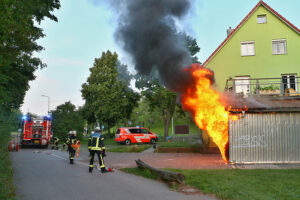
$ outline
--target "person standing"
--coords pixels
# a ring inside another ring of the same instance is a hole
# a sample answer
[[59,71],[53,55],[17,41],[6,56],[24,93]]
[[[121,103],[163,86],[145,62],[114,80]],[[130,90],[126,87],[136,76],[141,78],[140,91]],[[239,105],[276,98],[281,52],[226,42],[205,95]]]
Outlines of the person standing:
[[76,150],[76,146],[78,142],[76,131],[70,131],[68,137],[66,141],[67,147],[68,145],[68,150],[69,154],[70,164],[74,164],[74,159]]
[[52,147],[50,148],[55,149],[59,150],[57,149],[59,149],[58,144],[59,146],[59,138],[55,136],[53,136],[51,140],[51,143]]
[[91,134],[88,141],[88,146],[90,153],[90,159],[89,172],[92,173],[94,165],[93,166],[95,153],[98,157],[99,163],[101,170],[102,173],[108,172],[105,167],[103,157],[107,156],[106,155],[105,151],[104,138],[102,134],[101,133],[101,129],[98,127],[96,127],[94,133]]

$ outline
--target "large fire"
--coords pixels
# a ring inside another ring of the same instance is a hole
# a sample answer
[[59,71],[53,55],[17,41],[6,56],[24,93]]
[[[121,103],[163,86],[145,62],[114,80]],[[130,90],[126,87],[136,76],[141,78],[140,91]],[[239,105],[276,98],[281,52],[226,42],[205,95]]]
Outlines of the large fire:
[[228,157],[226,151],[228,143],[228,128],[229,112],[225,108],[224,103],[222,103],[220,94],[212,88],[214,74],[209,69],[205,68],[198,64],[193,64],[184,70],[190,72],[194,80],[193,85],[186,90],[182,95],[181,99],[184,110],[188,110],[192,115],[198,127],[208,132],[208,133],[215,143],[219,148],[222,156],[225,161],[228,162]]

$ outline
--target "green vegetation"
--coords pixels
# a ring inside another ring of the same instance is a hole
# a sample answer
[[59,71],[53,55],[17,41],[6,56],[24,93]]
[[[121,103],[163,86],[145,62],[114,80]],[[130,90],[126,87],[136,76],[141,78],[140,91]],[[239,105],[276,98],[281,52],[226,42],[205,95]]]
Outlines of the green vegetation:
[[[168,170],[182,173],[186,178],[186,184],[197,188],[206,194],[216,194],[217,197],[221,199],[234,200],[258,200],[265,199],[263,200],[279,199],[296,200],[300,199],[300,169],[259,169],[247,170],[241,169],[219,170],[182,170],[168,169]],[[148,178],[157,179],[147,170],[142,170],[138,168],[131,168],[129,169],[124,169],[121,171],[134,174]]]
[[7,149],[10,138],[10,131],[17,130],[19,122],[21,118],[21,114],[18,110],[23,102],[25,94],[29,88],[29,82],[36,78],[33,72],[46,66],[40,59],[34,56],[38,52],[42,51],[43,47],[38,44],[37,40],[45,36],[42,29],[37,25],[45,18],[55,21],[58,19],[51,13],[56,9],[60,9],[60,4],[59,0],[33,0],[29,1],[11,0],[1,0],[0,3],[0,78],[0,163],[0,199],[14,199],[15,195],[13,181],[13,173]]
[[157,176],[149,171],[150,170],[143,170],[139,168],[124,168],[120,169],[120,170],[127,173],[134,174],[139,176],[143,176],[143,177],[156,180],[157,178]]
[[222,199],[239,199],[244,200],[265,199],[263,200],[272,199],[286,199],[293,200],[300,199],[300,169],[275,170],[273,169],[263,170],[265,169],[247,170],[236,169],[232,170],[175,170],[186,176],[186,184],[191,185],[199,189],[204,193],[214,193],[218,197]]
[[59,0],[42,0],[44,1],[36,0],[27,1],[13,0],[1,0],[0,3],[0,78],[0,105],[10,108],[18,109],[22,103],[26,92],[29,88],[29,82],[35,79],[34,73],[38,68],[42,68],[46,66],[39,58],[35,57],[36,53],[43,50],[42,46],[38,45],[37,40],[44,37],[43,29],[42,29],[37,25],[45,18],[55,21],[58,19],[51,13],[56,9],[60,9],[60,4]]
[[106,150],[109,152],[126,152],[139,153],[148,149],[151,147],[152,147],[152,145],[144,144],[141,144],[137,145],[126,145],[112,146]]
[[0,123],[0,199],[4,199],[8,200],[10,199],[14,199],[15,195],[15,189],[13,183],[13,171],[10,160],[9,155],[8,149],[8,144],[10,140],[10,130],[9,126],[5,125],[4,127],[4,125]]
[[200,145],[198,144],[192,144],[185,142],[158,142],[159,147],[180,147],[195,148],[200,148]]
[[85,100],[84,111],[84,116],[89,124],[98,122],[103,125],[107,126],[108,134],[110,134],[110,127],[112,127],[118,122],[124,119],[129,119],[133,109],[135,107],[138,105],[137,103],[139,99],[139,94],[132,90],[129,86],[129,81],[130,77],[120,78],[118,71],[117,65],[119,65],[119,69],[122,65],[118,64],[118,55],[109,51],[103,52],[101,58],[96,58],[92,68],[89,69],[91,73],[86,82],[82,86],[82,96]]
[[149,111],[153,111],[155,107],[156,108],[159,109],[161,114],[161,117],[160,117],[164,124],[164,137],[168,137],[169,133],[169,127],[171,123],[172,118],[174,114],[176,106],[176,100],[177,96],[176,93],[169,91],[166,87],[162,85],[158,79],[158,78],[150,76],[145,76],[137,75],[136,77],[136,81],[135,86],[142,91],[142,95],[145,97],[147,102],[149,106]]
[[[12,168],[8,150],[8,146],[11,136],[10,137],[11,132],[17,130],[18,126],[19,119],[21,119],[21,113],[18,111],[6,109],[4,108],[0,105],[0,199],[15,199],[15,190],[13,182],[13,170]],[[14,134],[16,134],[15,131]]]
[[84,130],[84,126],[85,122],[82,116],[82,114],[80,110],[76,110],[76,107],[71,102],[67,102],[63,104],[58,106],[57,107],[52,113],[53,118],[52,123],[53,135],[59,137],[62,141],[72,129],[77,131],[77,135],[80,140],[82,139],[82,134]]
[[[151,109],[146,99],[141,99],[143,100],[139,102],[138,108],[137,106],[133,111],[130,121],[131,121],[131,125],[128,126],[138,126],[136,125],[142,126],[147,128],[156,134],[163,136],[164,134],[164,123],[161,119],[161,112],[159,108],[155,107]],[[201,133],[200,129],[196,126],[193,120],[190,116],[189,113],[183,113],[181,109],[178,107],[176,107],[176,111],[173,116],[173,118],[174,130],[176,125],[188,125],[190,130],[190,134],[197,134]],[[170,124],[168,132],[170,133],[172,132],[172,128],[171,124]]]

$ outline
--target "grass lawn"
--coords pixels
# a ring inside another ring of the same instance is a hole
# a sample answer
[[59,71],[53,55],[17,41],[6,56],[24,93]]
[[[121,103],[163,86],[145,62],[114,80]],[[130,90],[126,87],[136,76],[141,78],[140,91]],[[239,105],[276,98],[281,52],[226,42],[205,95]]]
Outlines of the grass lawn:
[[[164,135],[164,126],[162,123],[161,125],[156,127],[153,127],[149,130],[154,133],[162,136]],[[201,132],[201,130],[194,124],[189,124],[189,128],[190,132],[191,135],[198,134],[202,133]],[[169,136],[173,135],[172,134],[172,128],[170,125],[169,130]],[[174,125],[174,130],[175,128],[175,123]],[[182,134],[185,136],[186,136],[186,134]],[[148,128],[147,126],[146,128]],[[175,130],[174,131],[175,133]]]
[[8,128],[0,125],[0,199],[10,200],[11,199],[15,199],[15,189],[13,183],[13,171],[10,160],[9,156],[8,147],[8,143],[10,139],[10,133]]
[[[109,152],[133,152],[138,153],[148,149],[149,148],[153,146],[148,144],[125,145],[121,145],[115,142],[116,141],[112,138],[106,138],[104,141],[104,143],[106,147],[106,151]],[[88,138],[84,138],[81,140],[81,144],[80,151],[88,151]]]
[[159,147],[181,147],[196,148],[200,148],[201,146],[202,145],[196,144],[192,144],[185,142],[158,142]]
[[148,149],[151,147],[152,147],[152,145],[144,144],[141,144],[137,145],[124,145],[112,146],[106,149],[108,150],[105,151],[110,152],[132,152],[139,153]]
[[[214,194],[220,199],[235,200],[272,200],[276,199],[281,200],[300,200],[300,169],[266,169],[244,170],[239,169],[221,170],[178,170],[170,169],[173,171],[179,172],[185,175],[186,179],[186,184],[193,186],[201,190],[203,193]],[[148,171],[144,171],[137,168],[121,169],[126,172],[150,178],[157,179]]]

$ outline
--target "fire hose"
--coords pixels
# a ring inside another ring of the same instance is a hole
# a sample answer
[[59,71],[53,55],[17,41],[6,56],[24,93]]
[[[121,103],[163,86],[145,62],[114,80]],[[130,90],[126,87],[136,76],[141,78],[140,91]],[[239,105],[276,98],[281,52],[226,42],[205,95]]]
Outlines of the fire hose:
[[80,142],[79,139],[76,143],[71,145],[71,146],[74,150],[77,149],[76,157],[78,158],[79,154],[80,146]]

